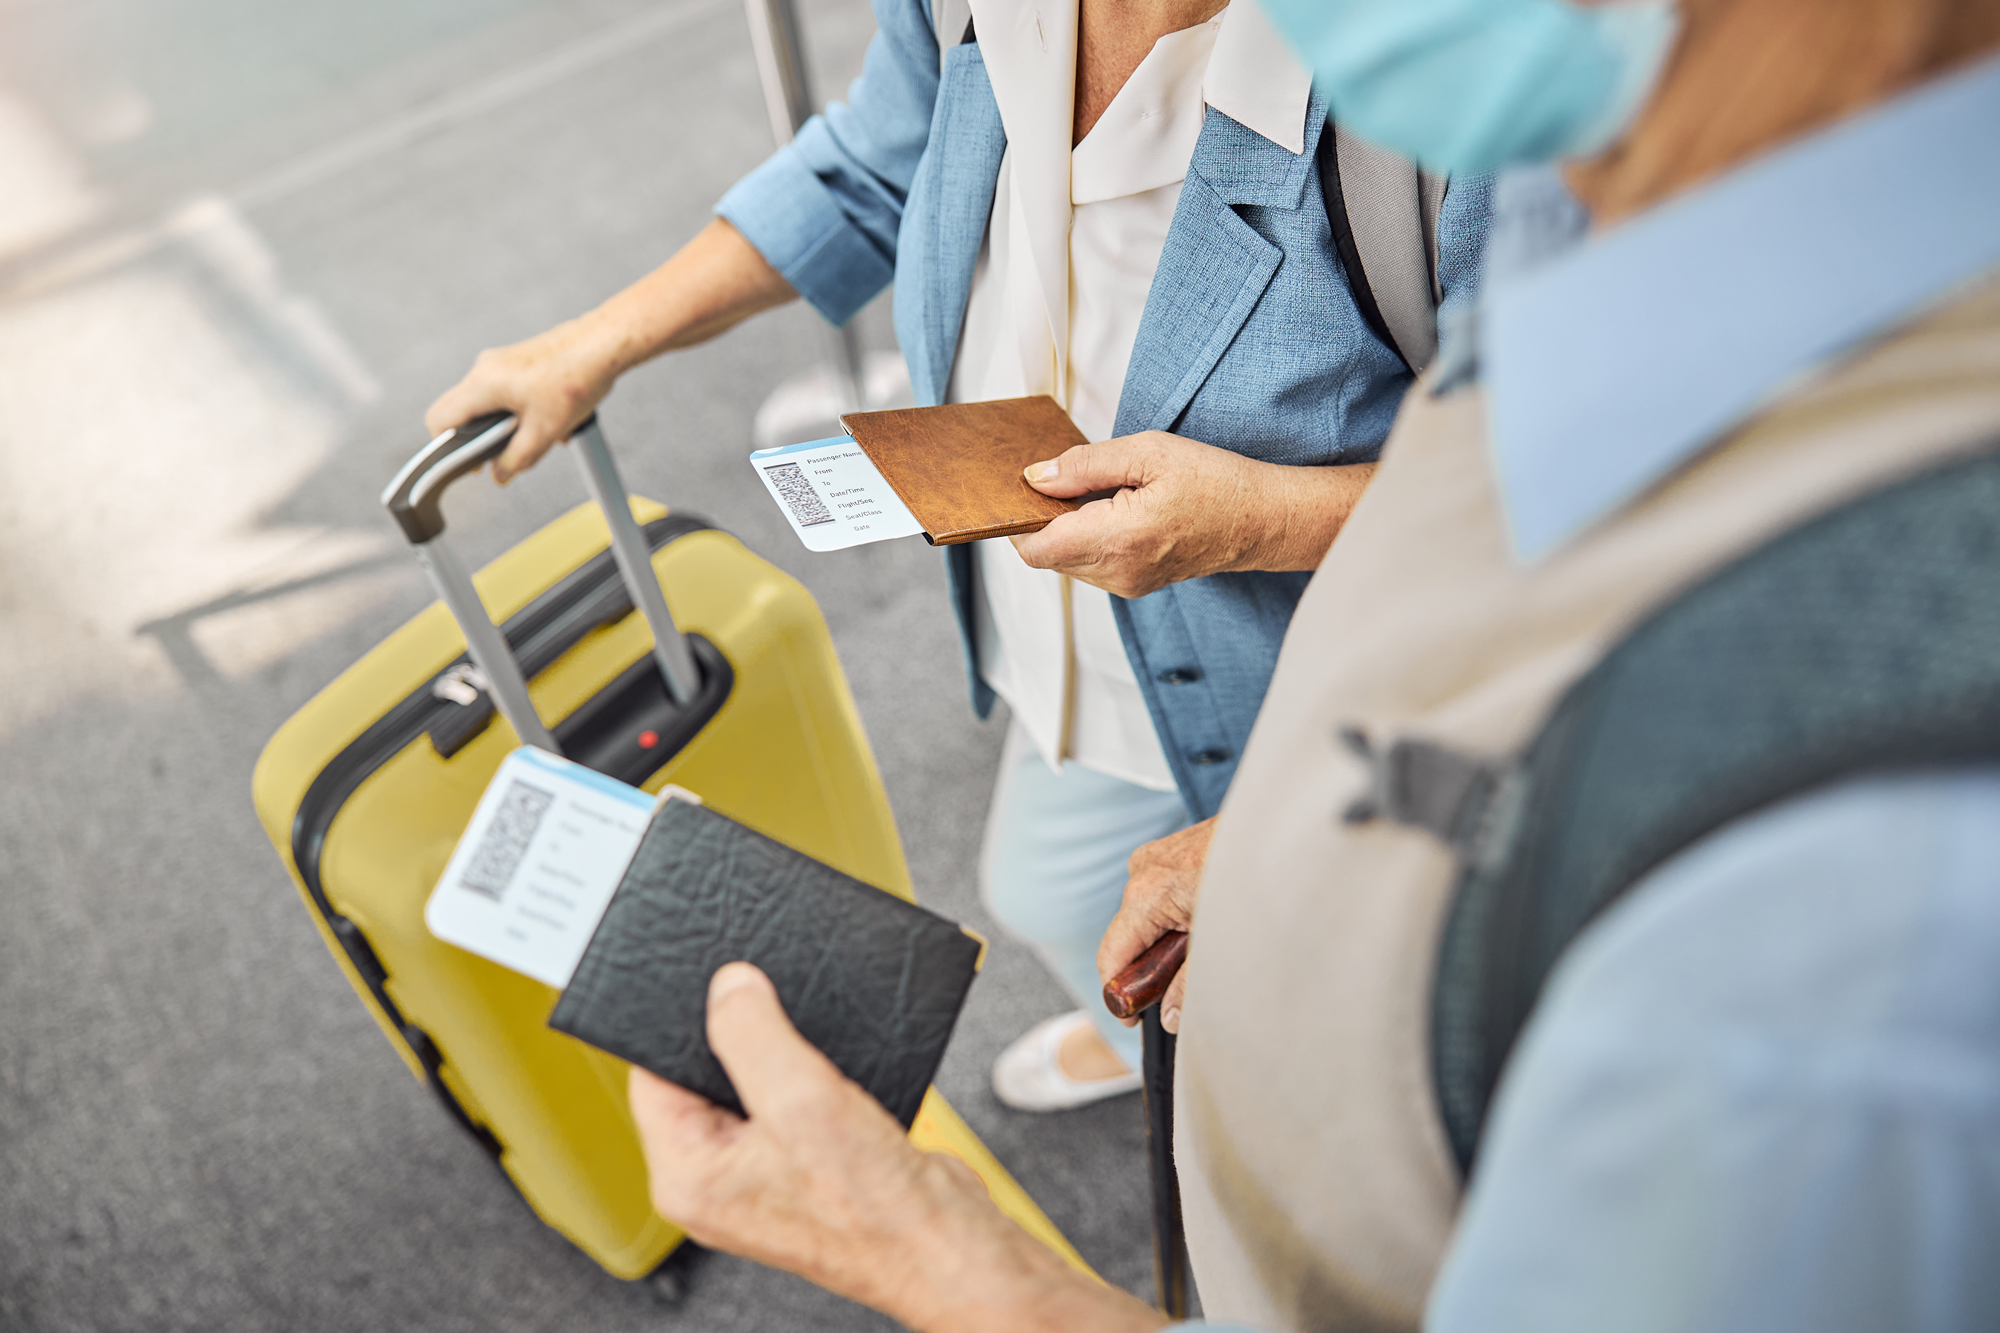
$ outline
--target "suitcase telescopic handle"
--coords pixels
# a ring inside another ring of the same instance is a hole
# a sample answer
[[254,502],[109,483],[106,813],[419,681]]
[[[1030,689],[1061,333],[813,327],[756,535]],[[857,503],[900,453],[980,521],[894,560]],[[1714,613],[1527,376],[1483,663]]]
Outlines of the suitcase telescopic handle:
[[[477,595],[469,572],[446,540],[441,497],[454,481],[475,472],[502,453],[518,424],[510,414],[497,413],[475,419],[435,437],[396,474],[381,499],[412,545],[465,636],[474,665],[484,677],[496,706],[525,743],[559,754],[557,743],[534,709],[517,661]],[[655,655],[670,697],[683,705],[693,698],[700,680],[693,659],[665,604],[643,533],[630,511],[628,496],[594,414],[572,436],[587,486],[607,521],[614,557],[633,602],[652,629]]]

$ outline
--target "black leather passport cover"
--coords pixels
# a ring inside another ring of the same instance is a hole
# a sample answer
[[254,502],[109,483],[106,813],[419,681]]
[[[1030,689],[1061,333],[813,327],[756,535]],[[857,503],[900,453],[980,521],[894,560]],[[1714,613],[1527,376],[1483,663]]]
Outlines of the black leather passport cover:
[[549,1022],[551,1026],[741,1113],[736,1091],[708,1046],[705,1026],[706,996],[711,975],[728,961],[747,960],[768,973],[791,1020],[841,1071],[875,1096],[907,1129],[937,1068],[977,966],[981,945],[951,921],[839,872],[701,805],[669,799],[656,814]]

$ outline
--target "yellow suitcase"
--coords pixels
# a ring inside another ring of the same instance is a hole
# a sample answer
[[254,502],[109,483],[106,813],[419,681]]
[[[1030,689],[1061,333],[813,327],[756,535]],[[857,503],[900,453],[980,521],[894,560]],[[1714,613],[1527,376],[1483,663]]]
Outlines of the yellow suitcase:
[[[624,1063],[545,1027],[555,990],[435,939],[424,925],[424,904],[500,760],[525,739],[652,791],[669,782],[693,791],[718,810],[868,883],[907,898],[914,896],[889,805],[824,622],[806,589],[723,532],[625,493],[594,421],[571,443],[598,504],[581,505],[469,577],[444,541],[440,499],[449,484],[499,453],[512,431],[511,418],[485,418],[433,440],[399,475],[383,498],[431,571],[445,600],[420,613],[306,704],[267,744],[252,779],[256,809],[335,959],[411,1070],[497,1161],[539,1216],[618,1278],[649,1275],[684,1237],[651,1208],[635,1131],[626,1108]],[[1081,1269],[1075,1250],[933,1089],[910,1134],[918,1146],[959,1156],[981,1176],[1002,1210]]]

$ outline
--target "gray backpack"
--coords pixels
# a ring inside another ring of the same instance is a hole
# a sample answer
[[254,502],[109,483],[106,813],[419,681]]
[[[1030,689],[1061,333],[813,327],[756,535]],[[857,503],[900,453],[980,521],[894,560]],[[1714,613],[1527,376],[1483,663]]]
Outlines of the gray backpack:
[[[1566,692],[1526,751],[1507,761],[1480,760],[1425,741],[1401,740],[1372,755],[1375,791],[1346,814],[1354,822],[1381,817],[1425,829],[1453,848],[1462,869],[1438,950],[1432,993],[1431,1055],[1437,1100],[1458,1164],[1469,1172],[1500,1075],[1555,966],[1574,938],[1656,866],[1733,820],[1833,782],[1868,773],[2000,761],[2000,440],[1982,454],[1885,486],[1777,536],[1653,611]],[[1369,752],[1359,733],[1346,733],[1349,746]]]
[[1435,355],[1438,340],[1436,312],[1443,295],[1437,279],[1438,218],[1448,179],[1420,170],[1407,159],[1363,141],[1330,120],[1316,150],[1323,195],[1334,242],[1360,313],[1378,339],[1397,352],[1413,373],[1421,373]]

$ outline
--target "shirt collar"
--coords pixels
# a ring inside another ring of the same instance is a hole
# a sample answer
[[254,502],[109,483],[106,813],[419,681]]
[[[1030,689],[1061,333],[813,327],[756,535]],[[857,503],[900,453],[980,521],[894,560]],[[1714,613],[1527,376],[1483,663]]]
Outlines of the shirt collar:
[[1477,333],[1496,482],[1517,558],[1535,561],[1627,504],[1798,382],[2000,263],[2000,73],[2000,60],[1989,60],[1805,138],[1521,273],[1489,272]]
[[1217,19],[1160,37],[1088,134],[1069,154],[1071,203],[1078,205],[1120,198],[1184,180],[1203,125],[1203,77],[1220,25]]
[[[1069,89],[1052,86],[1057,75],[1074,82],[1076,1],[971,0],[970,10],[978,21],[978,35],[1010,141],[1040,129],[1052,137],[1059,128],[1066,149],[1071,112]],[[1202,82],[1204,103],[1294,155],[1304,153],[1305,117],[1311,97],[1311,75],[1252,0],[1235,0],[1222,11]],[[1046,66],[1057,71],[1037,82],[1032,72]]]
[[1311,74],[1272,27],[1259,4],[1249,0],[1234,0],[1223,13],[1202,86],[1206,104],[1294,155],[1304,153],[1305,116],[1311,95]]

